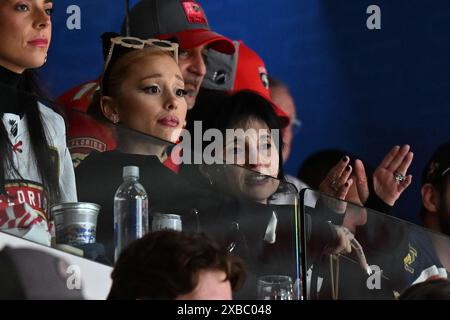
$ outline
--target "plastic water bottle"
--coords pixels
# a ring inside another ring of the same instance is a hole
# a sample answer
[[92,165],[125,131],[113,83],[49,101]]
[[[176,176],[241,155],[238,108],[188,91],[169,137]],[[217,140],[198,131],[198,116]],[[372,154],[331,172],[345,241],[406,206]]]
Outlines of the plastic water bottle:
[[115,255],[116,262],[122,250],[133,241],[142,237],[148,232],[148,197],[144,188],[139,181],[139,167],[133,166],[127,166],[123,168],[123,182],[117,190],[114,199],[114,233]]

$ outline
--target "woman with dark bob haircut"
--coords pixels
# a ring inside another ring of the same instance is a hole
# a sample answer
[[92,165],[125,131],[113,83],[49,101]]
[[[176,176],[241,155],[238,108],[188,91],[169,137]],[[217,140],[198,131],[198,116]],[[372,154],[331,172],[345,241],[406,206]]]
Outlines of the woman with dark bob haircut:
[[[258,202],[266,204],[270,198],[277,190],[280,183],[279,179],[283,179],[282,143],[279,120],[270,103],[259,95],[249,91],[241,91],[232,95],[219,91],[203,90],[199,96],[196,106],[189,115],[187,127],[194,139],[199,139],[195,135],[198,131],[193,128],[201,123],[203,133],[210,129],[217,129],[222,135],[223,146],[212,155],[216,162],[229,164],[225,166],[215,165],[200,165],[200,170],[211,184],[215,184],[218,188],[249,199]],[[211,142],[205,142],[202,149],[204,159],[207,145]]]

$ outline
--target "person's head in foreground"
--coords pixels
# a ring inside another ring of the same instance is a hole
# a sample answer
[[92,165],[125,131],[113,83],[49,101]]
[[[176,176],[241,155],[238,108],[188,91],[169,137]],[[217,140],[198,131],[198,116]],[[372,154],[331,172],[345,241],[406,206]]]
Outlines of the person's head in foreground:
[[412,286],[400,295],[399,300],[450,300],[450,281],[447,279],[436,279],[419,283]]
[[169,230],[164,230],[149,234],[134,242],[122,252],[115,266],[111,276],[113,281],[112,287],[108,297],[111,300],[126,299],[205,300],[232,300],[232,291],[240,290],[245,280],[245,271],[242,262],[237,258],[231,255],[217,244],[202,234],[190,234]]

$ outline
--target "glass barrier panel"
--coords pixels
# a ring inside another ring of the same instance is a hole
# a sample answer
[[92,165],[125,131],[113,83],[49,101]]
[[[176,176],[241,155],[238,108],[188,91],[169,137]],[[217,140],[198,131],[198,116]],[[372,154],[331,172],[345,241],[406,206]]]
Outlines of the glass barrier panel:
[[[330,197],[312,190],[305,189],[301,193],[301,210],[305,228],[302,245],[303,266],[307,272],[302,278],[306,283],[306,299],[395,299],[411,285],[427,280],[440,277],[447,278],[447,274],[450,269],[450,238],[430,231],[419,226],[376,211]],[[351,247],[351,253],[344,250],[343,243]]]
[[[230,252],[242,258],[247,269],[246,285],[236,294],[235,299],[300,299],[300,281],[298,192],[295,186],[275,177],[264,175],[237,165],[223,164],[198,164],[187,161],[188,150],[177,148],[177,144],[133,130],[119,124],[115,125],[105,119],[86,113],[72,111],[69,116],[69,129],[72,133],[67,145],[70,151],[75,169],[78,202],[100,204],[95,230],[95,243],[71,245],[77,253],[81,250],[84,257],[111,266],[114,261],[114,196],[122,181],[123,166],[137,166],[140,170],[140,182],[147,192],[149,201],[149,233],[158,214],[172,214],[180,217],[183,232],[202,232],[215,240]],[[261,278],[266,276],[277,276],[281,279],[290,278],[286,288],[271,292],[273,278]],[[54,237],[51,244],[54,248],[69,251],[67,245],[58,243]],[[49,223],[53,223],[54,217],[49,210],[44,213]],[[192,149],[191,159],[203,156]],[[89,232],[78,228],[71,233]],[[9,232],[5,227],[2,231]]]

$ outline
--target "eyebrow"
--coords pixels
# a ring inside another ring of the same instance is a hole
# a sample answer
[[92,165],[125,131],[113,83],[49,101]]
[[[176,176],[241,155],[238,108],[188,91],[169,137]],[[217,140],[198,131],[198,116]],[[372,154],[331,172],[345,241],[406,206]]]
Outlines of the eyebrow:
[[[148,79],[161,78],[163,77],[162,74],[158,73],[154,74],[151,75],[147,76],[146,76],[141,79],[141,81]],[[174,76],[179,80],[183,82],[184,82],[184,79],[180,76],[177,74]]]

